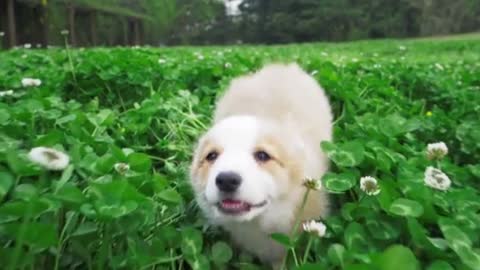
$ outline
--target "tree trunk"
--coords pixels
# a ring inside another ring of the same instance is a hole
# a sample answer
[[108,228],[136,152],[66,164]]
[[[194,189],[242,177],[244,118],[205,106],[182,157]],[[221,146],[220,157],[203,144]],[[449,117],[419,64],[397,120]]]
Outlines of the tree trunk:
[[76,46],[75,24],[75,8],[73,3],[71,2],[70,1],[68,8],[68,13],[69,29],[70,41],[72,46]]
[[9,45],[10,47],[14,47],[17,43],[16,34],[16,24],[15,15],[14,4],[15,6],[14,0],[7,0],[7,9],[8,31]]
[[124,46],[126,46],[130,45],[128,34],[129,24],[129,22],[128,18],[122,21],[123,23],[123,40]]
[[140,43],[140,31],[139,22],[138,20],[134,20],[134,31],[135,45],[139,45]]
[[42,34],[42,42],[41,40],[42,46],[47,47],[49,38],[48,36],[49,30],[49,20],[48,7],[45,3],[41,8],[41,12],[42,28],[43,33]]
[[95,46],[97,45],[97,15],[96,11],[92,11],[90,14],[90,32],[92,45]]

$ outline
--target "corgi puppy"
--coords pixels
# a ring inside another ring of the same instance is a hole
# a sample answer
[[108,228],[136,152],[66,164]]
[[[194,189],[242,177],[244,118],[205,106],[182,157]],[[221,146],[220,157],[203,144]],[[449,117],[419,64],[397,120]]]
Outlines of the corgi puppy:
[[290,234],[295,222],[298,218],[303,221],[325,217],[328,212],[328,198],[325,191],[311,191],[302,214],[299,217],[299,209],[306,189],[303,185],[304,179],[308,177],[320,180],[329,167],[328,159],[319,146],[321,141],[332,141],[332,114],[328,99],[320,85],[307,73],[296,64],[269,64],[253,74],[241,76],[232,80],[226,91],[216,104],[212,126],[199,140],[196,146],[190,170],[190,180],[199,206],[212,223],[220,226],[230,233],[234,243],[255,255],[263,261],[274,266],[280,264],[287,251],[269,236],[273,233],[281,233]]

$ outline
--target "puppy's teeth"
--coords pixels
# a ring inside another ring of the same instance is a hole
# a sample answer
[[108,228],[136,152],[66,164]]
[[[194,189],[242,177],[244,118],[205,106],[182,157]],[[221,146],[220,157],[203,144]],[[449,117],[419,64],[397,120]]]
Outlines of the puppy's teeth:
[[223,209],[234,212],[238,212],[245,211],[249,210],[249,204],[245,202],[241,201],[233,201],[225,200],[227,201],[222,201],[220,205]]

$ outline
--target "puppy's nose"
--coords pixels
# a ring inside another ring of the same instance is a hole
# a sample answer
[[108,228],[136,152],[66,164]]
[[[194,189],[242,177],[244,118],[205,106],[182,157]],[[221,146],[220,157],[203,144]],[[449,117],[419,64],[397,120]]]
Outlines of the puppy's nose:
[[240,185],[242,180],[240,175],[236,173],[232,172],[223,172],[219,174],[218,174],[216,178],[216,184],[219,190],[223,192],[231,193],[236,191]]

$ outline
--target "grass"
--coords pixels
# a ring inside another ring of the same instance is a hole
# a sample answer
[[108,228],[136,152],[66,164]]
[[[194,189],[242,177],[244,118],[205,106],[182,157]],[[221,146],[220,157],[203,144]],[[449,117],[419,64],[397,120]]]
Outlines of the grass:
[[[196,206],[188,182],[188,167],[194,141],[210,124],[214,101],[233,77],[256,70],[264,63],[275,61],[297,61],[321,83],[331,100],[336,120],[334,142],[319,145],[332,161],[332,170],[321,179],[333,202],[332,215],[326,219],[327,233],[323,238],[303,234],[293,240],[277,235],[276,239],[296,253],[285,260],[290,269],[414,269],[480,269],[480,163],[480,53],[480,40],[475,37],[466,39],[387,40],[275,46],[262,46],[151,48],[115,48],[34,50],[18,49],[0,52],[0,91],[13,90],[13,94],[0,96],[0,260],[6,269],[267,269],[252,256],[233,247],[224,232],[208,225]],[[69,154],[69,165],[61,171],[46,170],[28,158],[29,150],[38,146],[49,147]],[[446,192],[424,184],[424,174],[428,165],[441,169],[453,182]],[[448,147],[448,154],[438,161],[426,158],[426,144],[443,140]],[[381,193],[369,197],[360,187],[360,177],[376,177]],[[27,77],[41,79],[41,86],[23,87],[20,80]]]

